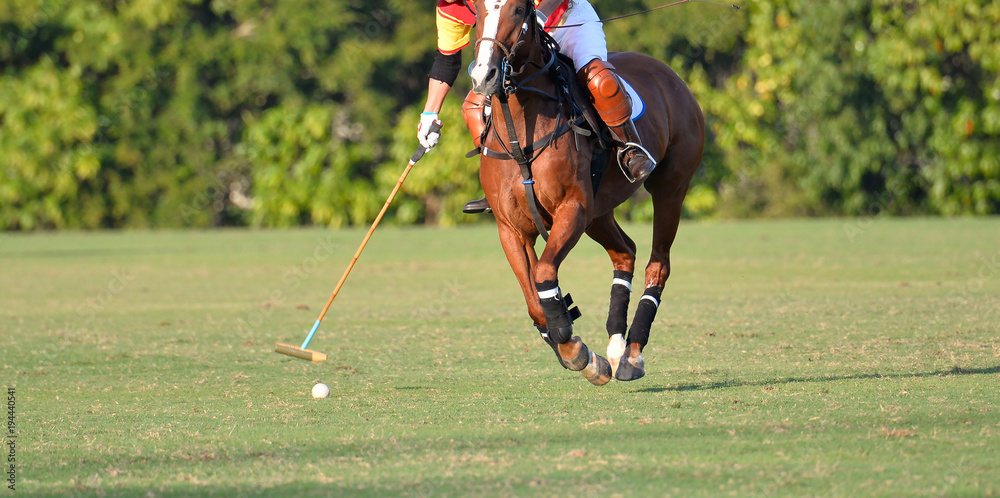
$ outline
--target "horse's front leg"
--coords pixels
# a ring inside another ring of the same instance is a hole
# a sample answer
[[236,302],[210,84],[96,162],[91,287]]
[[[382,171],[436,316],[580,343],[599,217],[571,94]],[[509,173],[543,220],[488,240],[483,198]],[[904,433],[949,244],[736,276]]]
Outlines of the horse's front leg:
[[506,256],[523,292],[529,315],[533,321],[542,338],[552,349],[557,359],[564,368],[572,368],[561,357],[557,348],[557,344],[550,339],[545,328],[545,316],[540,305],[532,277],[537,261],[537,255],[534,248],[535,238],[529,237],[506,223],[498,219],[498,232],[500,241]]
[[537,255],[534,248],[535,238],[526,235],[498,218],[498,235],[505,254],[524,295],[529,314],[544,341],[552,348],[560,362],[562,362],[557,349],[557,345],[548,338],[545,327],[545,316],[539,303],[532,276],[537,262]]
[[498,218],[497,222],[499,239],[505,254],[524,295],[529,315],[536,325],[545,325],[545,316],[539,304],[532,277],[537,261],[537,255],[534,249],[535,239],[528,237]]
[[574,317],[558,285],[558,268],[584,232],[587,220],[585,207],[582,203],[574,200],[567,200],[562,203],[553,215],[553,222],[548,241],[541,257],[536,264],[534,275],[534,285],[539,305],[544,315],[545,323],[537,322],[545,326],[547,340],[557,344],[557,352],[563,365],[568,369],[581,371],[585,378],[596,385],[603,385],[611,379],[611,367],[607,360],[591,351],[579,337],[573,336],[573,323]]

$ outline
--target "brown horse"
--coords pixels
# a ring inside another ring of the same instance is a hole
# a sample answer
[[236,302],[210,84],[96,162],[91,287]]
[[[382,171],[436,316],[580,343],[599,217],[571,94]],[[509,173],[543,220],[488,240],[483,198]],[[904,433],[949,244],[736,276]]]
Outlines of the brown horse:
[[[645,271],[644,292],[624,343],[636,247],[614,218],[614,208],[633,196],[641,184],[631,182],[612,157],[595,196],[591,160],[598,143],[596,135],[582,139],[574,133],[557,133],[556,128],[566,129],[572,106],[555,97],[566,82],[553,67],[553,43],[536,22],[533,0],[477,0],[476,71],[473,76],[474,93],[490,98],[491,128],[484,136],[480,178],[488,201],[496,217],[500,241],[525,297],[529,315],[564,367],[581,372],[594,384],[603,385],[613,375],[620,380],[634,380],[645,375],[642,355],[670,268],[669,258],[689,184],[702,158],[704,143],[704,119],[701,109],[684,81],[662,61],[637,53],[610,53],[609,58],[621,76],[633,85],[645,103],[645,113],[634,122],[644,145],[658,165],[642,184],[651,195],[654,208],[652,251]],[[560,265],[584,233],[603,246],[610,256],[614,271],[607,331],[611,340],[608,350],[611,363],[589,350],[580,338],[572,335],[573,311],[557,284]],[[534,249],[537,237],[551,231],[540,258]],[[490,151],[507,151],[506,155],[486,154]]]

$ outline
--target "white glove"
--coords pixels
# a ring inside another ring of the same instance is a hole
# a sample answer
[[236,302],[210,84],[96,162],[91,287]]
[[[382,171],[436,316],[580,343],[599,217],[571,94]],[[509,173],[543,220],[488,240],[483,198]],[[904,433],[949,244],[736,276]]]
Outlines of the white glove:
[[420,145],[426,149],[430,149],[437,145],[440,137],[440,132],[431,130],[433,123],[441,124],[437,113],[425,112],[421,114],[420,124],[418,126],[417,137]]

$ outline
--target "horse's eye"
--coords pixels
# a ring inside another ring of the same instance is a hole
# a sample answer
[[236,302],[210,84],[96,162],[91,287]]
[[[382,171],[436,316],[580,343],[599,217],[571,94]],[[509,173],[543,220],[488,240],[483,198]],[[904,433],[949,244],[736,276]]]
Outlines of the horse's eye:
[[519,17],[524,15],[526,11],[524,7],[522,6],[518,6],[515,10],[515,15]]

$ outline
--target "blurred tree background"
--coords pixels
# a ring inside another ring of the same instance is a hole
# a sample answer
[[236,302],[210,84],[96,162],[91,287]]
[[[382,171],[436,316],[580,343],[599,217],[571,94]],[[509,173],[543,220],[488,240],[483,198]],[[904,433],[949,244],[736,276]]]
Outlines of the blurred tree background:
[[[433,0],[0,0],[0,229],[330,225],[366,224],[374,217],[416,145],[414,134],[435,46]],[[1000,3],[990,0],[846,0],[831,3],[800,0],[744,0],[742,11],[696,2],[606,25],[609,49],[642,51],[666,61],[689,82],[707,117],[709,133],[706,155],[686,204],[688,217],[863,215],[875,213],[951,215],[999,213],[1000,204]],[[463,156],[472,146],[458,109],[470,82],[463,74],[444,109],[445,132],[440,146],[413,170],[393,208],[396,223],[454,224],[481,220],[460,214],[462,202],[481,196],[476,161]],[[595,0],[600,15],[619,15],[662,4],[659,0]],[[648,201],[640,195],[621,209],[624,215],[640,220],[650,215]]]

